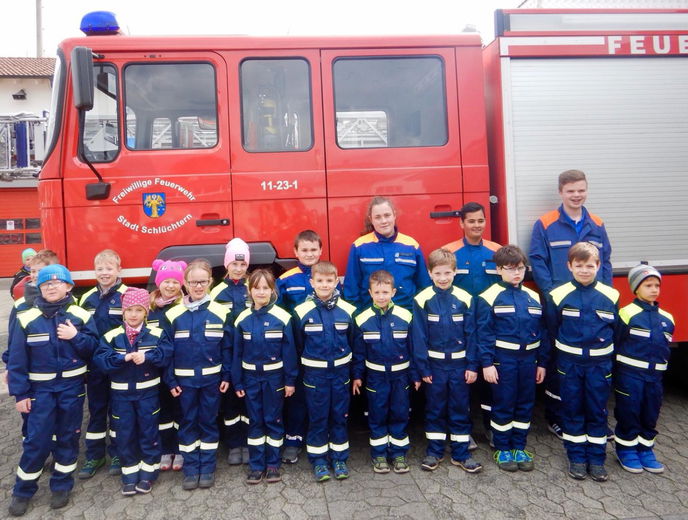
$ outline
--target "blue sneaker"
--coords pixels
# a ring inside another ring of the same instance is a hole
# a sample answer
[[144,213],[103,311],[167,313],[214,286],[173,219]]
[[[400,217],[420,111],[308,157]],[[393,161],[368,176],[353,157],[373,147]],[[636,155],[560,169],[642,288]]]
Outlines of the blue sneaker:
[[619,463],[623,469],[631,473],[642,473],[643,469],[638,453],[635,448],[616,449],[616,456]]
[[653,473],[663,473],[665,468],[656,458],[652,449],[647,450],[640,450],[637,452],[639,459],[641,465],[644,470]]
[[314,475],[316,482],[324,482],[330,480],[331,476],[328,467],[325,465],[316,465],[314,468]]
[[534,468],[533,454],[525,450],[513,450],[512,455],[513,453],[514,460],[517,464],[519,470],[524,471],[532,471]]
[[349,471],[345,461],[335,461],[333,464],[334,473],[335,479],[339,480],[343,480],[349,478]]
[[505,471],[512,472],[518,471],[518,463],[514,460],[512,452],[509,450],[498,450],[494,452],[493,457],[499,468],[500,469]]

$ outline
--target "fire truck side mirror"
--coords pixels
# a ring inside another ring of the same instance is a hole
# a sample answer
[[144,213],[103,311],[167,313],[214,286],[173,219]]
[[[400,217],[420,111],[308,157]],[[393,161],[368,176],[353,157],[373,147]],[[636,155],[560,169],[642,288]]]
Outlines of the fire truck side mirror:
[[94,99],[94,88],[93,57],[91,48],[78,46],[73,49],[71,55],[72,76],[73,90],[73,101],[74,105],[78,110],[87,111],[93,109]]

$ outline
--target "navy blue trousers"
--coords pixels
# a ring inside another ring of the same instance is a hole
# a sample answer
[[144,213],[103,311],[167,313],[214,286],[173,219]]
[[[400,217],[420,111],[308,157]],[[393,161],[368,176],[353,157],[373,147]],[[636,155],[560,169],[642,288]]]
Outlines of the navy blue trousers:
[[249,450],[249,466],[250,470],[264,471],[268,466],[277,468],[281,466],[280,451],[284,438],[283,408],[285,399],[283,376],[280,371],[266,372],[259,374],[253,374],[247,371],[244,375],[245,402],[249,418],[247,443]]
[[409,440],[407,432],[410,402],[408,374],[408,370],[390,373],[367,370],[366,391],[368,403],[368,420],[370,432],[371,457],[387,457],[392,458],[405,455],[409,448]]
[[184,457],[183,471],[185,476],[213,473],[216,468],[216,453],[219,443],[219,429],[217,423],[217,417],[220,403],[219,378],[218,382],[199,388],[182,386],[182,392],[179,397],[182,416],[178,433],[179,445],[179,451]]
[[663,397],[662,373],[650,372],[646,370],[618,369],[615,374],[614,385],[616,403],[614,413],[617,421],[615,433],[617,450],[628,448],[640,450],[648,450],[653,448],[657,432],[656,428]]
[[[86,460],[105,458],[108,433],[109,432],[110,441],[107,451],[111,458],[116,456],[116,431],[113,427],[110,415],[110,378],[105,374],[93,366],[89,366],[86,385],[89,415],[89,419],[85,438],[86,452]],[[108,421],[110,425],[108,430]]]

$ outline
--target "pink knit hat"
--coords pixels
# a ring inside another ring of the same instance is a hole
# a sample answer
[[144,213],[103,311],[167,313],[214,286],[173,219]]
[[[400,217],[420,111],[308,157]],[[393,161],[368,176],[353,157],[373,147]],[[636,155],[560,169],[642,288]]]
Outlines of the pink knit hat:
[[245,261],[248,265],[250,262],[250,253],[248,244],[239,238],[232,238],[226,246],[226,250],[224,260],[224,265],[227,266],[234,261]]
[[148,313],[149,307],[149,303],[150,301],[148,292],[144,289],[132,287],[128,287],[122,296],[122,304],[121,306],[123,311],[128,308],[137,305],[144,307]]
[[184,281],[184,272],[187,266],[187,263],[183,261],[178,261],[155,259],[152,265],[153,271],[157,271],[155,278],[156,286],[159,288],[162,282],[168,279],[174,279],[183,285]]

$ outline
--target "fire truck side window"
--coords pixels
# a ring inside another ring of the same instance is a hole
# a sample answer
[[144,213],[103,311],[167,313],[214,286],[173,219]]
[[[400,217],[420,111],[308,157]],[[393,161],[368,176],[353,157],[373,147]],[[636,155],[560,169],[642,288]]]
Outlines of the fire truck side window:
[[124,70],[124,89],[127,137],[126,147],[134,150],[212,148],[217,144],[217,109],[215,71],[210,63],[157,63],[155,64],[130,64]]
[[312,132],[312,118],[309,65],[305,59],[293,58],[289,59],[247,59],[241,63],[242,129],[242,141],[244,149],[250,152],[304,151],[310,149],[313,141]]
[[441,58],[433,56],[341,58],[335,61],[333,66],[337,143],[342,148],[360,148],[441,146],[447,143],[447,121],[444,70]]
[[117,86],[117,77],[115,67],[109,64],[97,63],[94,66],[94,104],[92,110],[85,112],[85,124],[83,138],[84,154],[90,162],[109,162],[115,159],[119,151],[118,91]]

